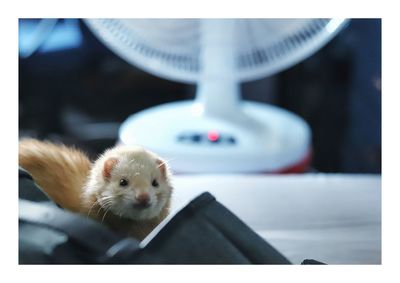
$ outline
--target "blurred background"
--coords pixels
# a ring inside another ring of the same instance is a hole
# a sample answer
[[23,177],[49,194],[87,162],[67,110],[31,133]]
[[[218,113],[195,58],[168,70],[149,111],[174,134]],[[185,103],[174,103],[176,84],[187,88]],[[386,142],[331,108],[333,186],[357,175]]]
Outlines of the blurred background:
[[[27,136],[73,144],[84,149],[93,159],[106,148],[114,145],[117,141],[119,125],[130,115],[151,106],[173,101],[193,99],[195,92],[195,86],[170,81],[153,76],[127,63],[109,50],[90,32],[84,22],[78,19],[62,19],[50,21],[39,36],[35,35],[40,19],[19,19],[19,137]],[[273,104],[294,112],[307,121],[312,130],[313,156],[311,164],[312,170],[320,172],[363,173],[381,173],[381,19],[353,19],[345,29],[314,55],[289,69],[267,78],[242,84],[243,99]]]

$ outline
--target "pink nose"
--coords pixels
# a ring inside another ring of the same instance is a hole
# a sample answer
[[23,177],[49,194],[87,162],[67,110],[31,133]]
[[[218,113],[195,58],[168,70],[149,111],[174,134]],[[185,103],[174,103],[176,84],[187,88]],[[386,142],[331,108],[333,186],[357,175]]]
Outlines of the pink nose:
[[146,193],[142,193],[138,195],[137,194],[135,198],[136,200],[138,205],[141,206],[148,206],[150,202],[150,196]]

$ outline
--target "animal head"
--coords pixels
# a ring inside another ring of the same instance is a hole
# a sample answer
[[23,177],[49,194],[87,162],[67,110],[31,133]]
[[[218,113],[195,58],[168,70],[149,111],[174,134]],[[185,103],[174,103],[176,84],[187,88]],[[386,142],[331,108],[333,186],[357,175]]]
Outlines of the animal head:
[[120,146],[105,152],[103,156],[95,163],[95,167],[92,171],[93,176],[89,182],[89,187],[93,184],[92,193],[95,195],[96,201],[106,212],[109,211],[118,216],[138,220],[150,219],[158,216],[166,205],[171,195],[172,189],[169,178],[170,174],[166,162],[153,153],[138,147]]

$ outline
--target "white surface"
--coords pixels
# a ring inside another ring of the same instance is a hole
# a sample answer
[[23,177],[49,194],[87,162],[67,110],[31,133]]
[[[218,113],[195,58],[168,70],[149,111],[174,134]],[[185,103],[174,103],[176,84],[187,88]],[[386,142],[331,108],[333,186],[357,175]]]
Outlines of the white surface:
[[330,264],[381,264],[381,175],[307,174],[303,175],[179,175],[174,177],[174,192],[172,206],[172,211],[176,211],[182,207],[189,201],[204,191],[208,191],[214,195],[219,202],[223,204],[276,248],[292,262],[298,264],[307,257]]

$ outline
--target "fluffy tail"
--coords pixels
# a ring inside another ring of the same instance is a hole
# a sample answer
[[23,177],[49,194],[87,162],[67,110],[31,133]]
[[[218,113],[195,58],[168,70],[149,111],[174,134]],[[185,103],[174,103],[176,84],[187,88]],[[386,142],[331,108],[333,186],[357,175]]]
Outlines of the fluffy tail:
[[54,144],[50,142],[44,142],[33,139],[24,139],[19,142],[19,165],[30,173],[36,183],[46,192],[49,197],[62,207],[75,212],[82,212],[81,197],[82,187],[84,186],[91,167],[91,163],[86,155],[79,150],[62,145]]

